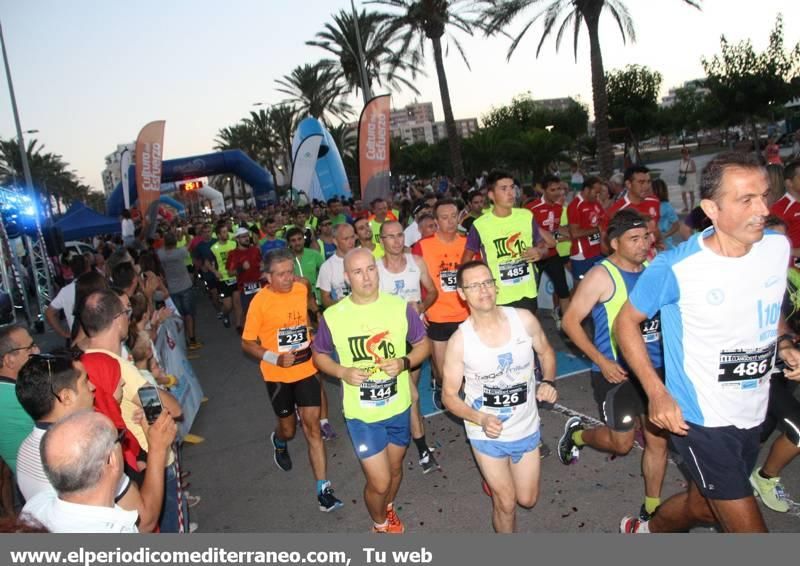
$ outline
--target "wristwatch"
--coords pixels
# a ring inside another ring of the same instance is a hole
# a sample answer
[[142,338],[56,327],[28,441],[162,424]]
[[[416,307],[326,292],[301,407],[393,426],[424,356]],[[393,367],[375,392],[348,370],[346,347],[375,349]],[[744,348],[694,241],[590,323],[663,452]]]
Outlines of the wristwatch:
[[401,359],[403,362],[403,367],[404,371],[408,371],[410,368],[410,361],[408,357],[404,355]]

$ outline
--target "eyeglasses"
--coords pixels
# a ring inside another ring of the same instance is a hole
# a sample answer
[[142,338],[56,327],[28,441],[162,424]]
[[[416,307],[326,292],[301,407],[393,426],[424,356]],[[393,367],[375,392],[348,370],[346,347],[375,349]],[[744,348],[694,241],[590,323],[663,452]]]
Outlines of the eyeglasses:
[[493,278],[480,282],[478,282],[467,285],[463,285],[462,289],[466,291],[468,290],[471,291],[481,289],[489,289],[494,288],[496,284],[496,280]]
[[13,353],[19,351],[29,351],[38,346],[37,345],[34,340],[27,346],[19,347],[8,350],[7,354]]
[[117,318],[123,315],[125,315],[129,318],[131,317],[133,310],[133,309],[129,307],[124,310],[116,315],[114,318]]

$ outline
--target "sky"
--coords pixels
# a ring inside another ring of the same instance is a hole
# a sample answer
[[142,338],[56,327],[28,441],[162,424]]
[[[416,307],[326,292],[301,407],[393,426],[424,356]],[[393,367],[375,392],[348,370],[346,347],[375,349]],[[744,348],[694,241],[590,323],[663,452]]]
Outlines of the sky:
[[[0,0],[0,16],[23,130],[39,129],[33,136],[49,151],[61,155],[83,182],[100,191],[104,158],[120,144],[134,141],[141,127],[153,120],[166,119],[164,158],[168,159],[212,152],[217,132],[247,116],[257,102],[276,104],[285,99],[274,83],[297,66],[324,58],[327,52],[305,44],[329,21],[331,14],[350,7],[350,0],[139,0],[126,2],[101,0]],[[637,42],[624,44],[611,17],[601,19],[600,34],[605,70],[614,70],[629,64],[643,64],[663,74],[662,94],[688,80],[704,76],[700,58],[718,53],[721,33],[731,41],[751,39],[757,51],[765,48],[777,14],[783,12],[785,42],[788,47],[800,40],[800,2],[783,0],[703,0],[701,12],[678,0],[623,0],[635,22]],[[528,90],[534,98],[574,97],[591,107],[591,82],[587,33],[582,32],[576,62],[569,35],[557,53],[553,37],[547,40],[538,59],[535,53],[542,27],[539,22],[530,29],[510,61],[505,60],[509,39],[470,37],[456,32],[472,66],[469,70],[452,44],[446,54],[445,63],[455,118],[479,117]],[[421,94],[392,92],[393,106],[400,107],[412,101],[433,101],[436,120],[444,119],[431,49],[426,51],[425,76],[414,81]],[[0,138],[17,136],[5,76],[0,81]],[[351,100],[360,113],[360,97]],[[522,19],[510,31],[521,28]]]

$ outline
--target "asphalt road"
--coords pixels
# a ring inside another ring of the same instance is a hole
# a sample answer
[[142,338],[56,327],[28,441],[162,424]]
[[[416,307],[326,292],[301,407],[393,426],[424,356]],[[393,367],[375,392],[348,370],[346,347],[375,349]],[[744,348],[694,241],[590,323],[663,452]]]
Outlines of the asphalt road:
[[[283,473],[273,462],[269,434],[276,422],[256,363],[242,354],[238,336],[215,318],[207,300],[198,296],[199,338],[206,345],[192,362],[209,400],[201,409],[192,431],[206,438],[204,443],[183,447],[183,468],[190,471],[190,492],[203,498],[191,511],[191,520],[199,523],[199,532],[249,532],[366,533],[372,525],[362,501],[364,479],[344,426],[341,410],[341,391],[338,383],[327,381],[331,420],[340,437],[327,443],[329,477],[344,507],[330,514],[321,513],[317,506],[314,481],[306,455],[306,444],[301,432],[289,445],[295,468]],[[519,532],[617,532],[620,517],[638,512],[644,494],[640,471],[641,451],[636,447],[628,456],[615,458],[584,448],[579,462],[565,468],[554,454],[542,461],[541,496],[533,510],[518,509]],[[429,443],[434,445],[442,470],[424,476],[417,464],[413,447],[405,459],[404,479],[395,506],[409,533],[470,533],[491,532],[491,500],[482,492],[480,477],[460,423],[443,413],[425,420]],[[559,380],[559,402],[564,411],[542,411],[543,438],[554,448],[570,411],[597,417],[586,372]],[[783,515],[762,507],[769,528],[774,531],[800,532],[800,505]],[[664,497],[683,490],[686,483],[677,466],[670,462],[663,490]],[[789,494],[800,494],[800,464],[796,460],[784,471],[784,482]],[[556,348],[565,349],[546,313],[541,318]],[[766,458],[766,447],[759,458]]]

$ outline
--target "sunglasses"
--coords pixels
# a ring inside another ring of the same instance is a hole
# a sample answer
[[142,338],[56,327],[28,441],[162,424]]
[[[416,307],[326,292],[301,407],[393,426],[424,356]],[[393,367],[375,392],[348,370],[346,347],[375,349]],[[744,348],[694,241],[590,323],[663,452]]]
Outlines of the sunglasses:
[[60,402],[62,402],[62,400],[53,387],[52,377],[53,379],[52,363],[61,360],[65,360],[74,361],[79,357],[79,353],[75,351],[70,351],[70,355],[56,355],[48,353],[40,354],[34,354],[30,356],[30,359],[36,361],[43,361],[47,363],[49,388],[53,397]]

